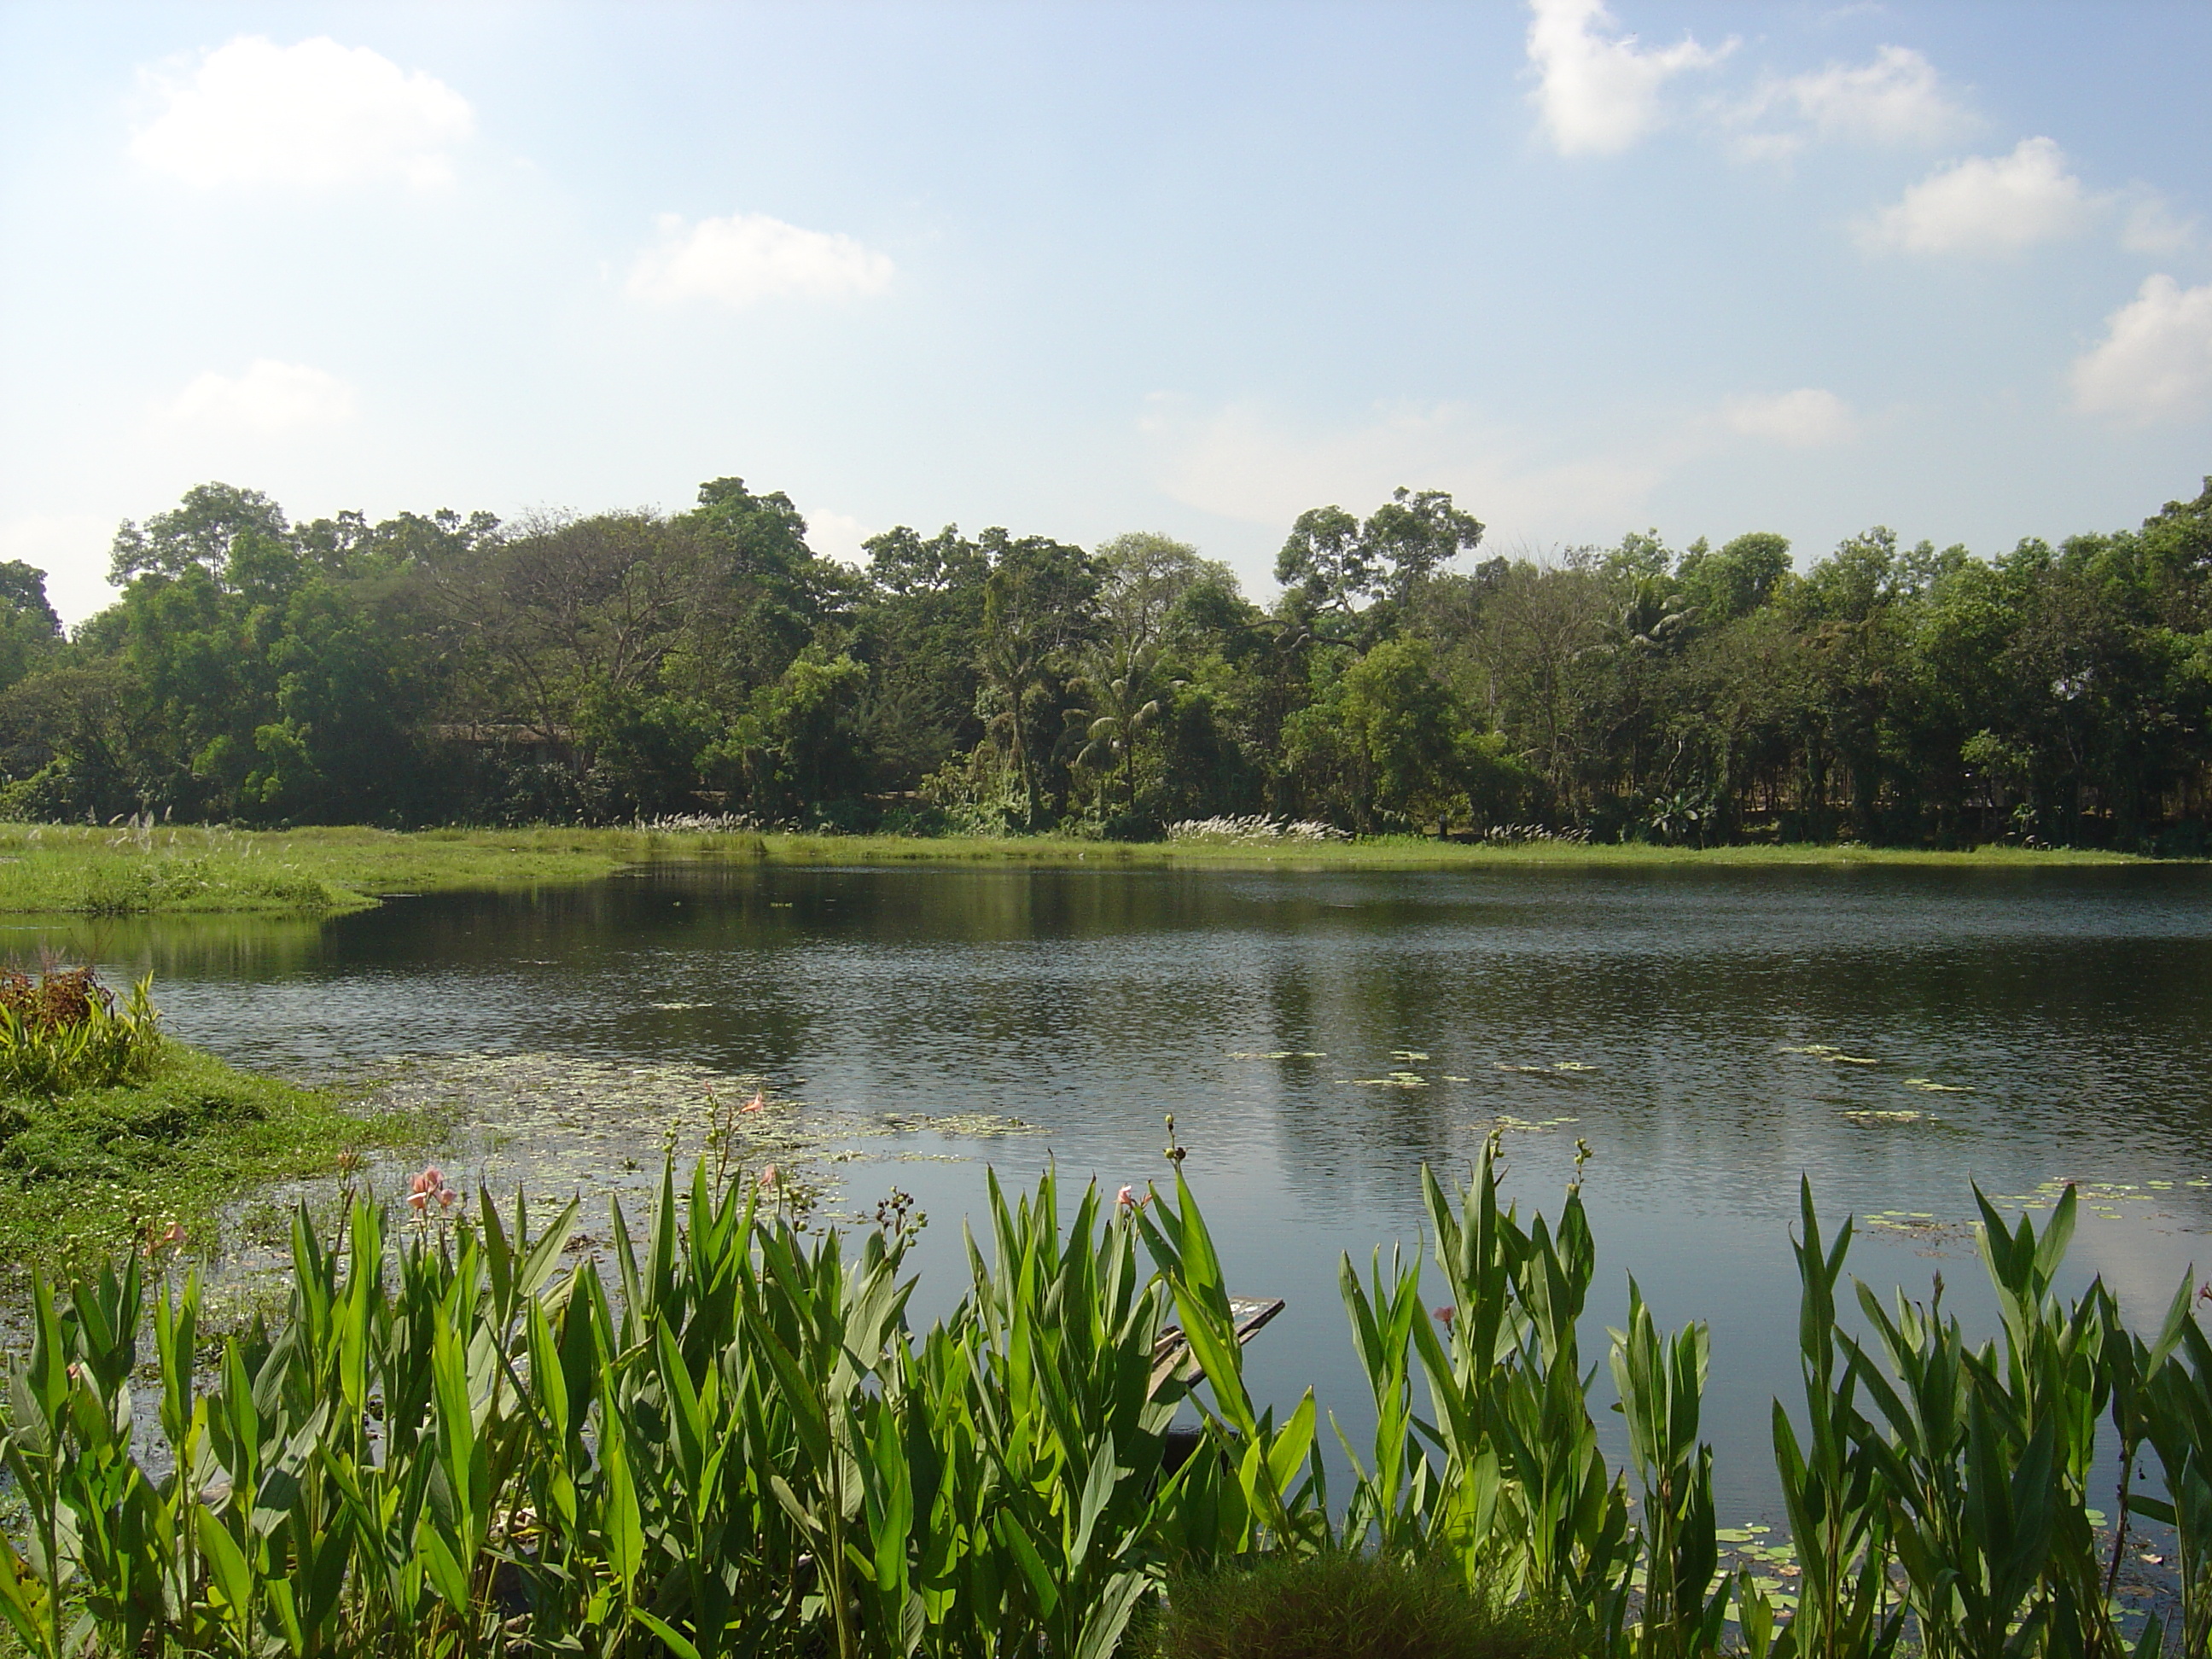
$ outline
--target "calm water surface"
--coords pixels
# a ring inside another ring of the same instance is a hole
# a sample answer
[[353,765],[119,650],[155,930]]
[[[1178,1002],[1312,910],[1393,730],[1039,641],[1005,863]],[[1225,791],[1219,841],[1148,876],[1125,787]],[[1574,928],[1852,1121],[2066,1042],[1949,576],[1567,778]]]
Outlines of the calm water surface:
[[[766,1073],[816,1103],[854,1110],[1011,1113],[1047,1127],[1040,1139],[945,1144],[1028,1180],[1048,1156],[1068,1175],[1139,1183],[1161,1174],[1162,1114],[1171,1111],[1237,1288],[1287,1297],[1289,1310],[1250,1350],[1256,1382],[1285,1404],[1309,1383],[1350,1420],[1361,1393],[1334,1283],[1339,1255],[1419,1238],[1420,1164],[1464,1167],[1503,1119],[1512,1189],[1527,1203],[1554,1206],[1581,1138],[1601,1267],[1586,1358],[1598,1358],[1633,1271],[1662,1322],[1710,1320],[1715,1358],[1708,1407],[1727,1513],[1771,1510],[1766,1401],[1794,1386],[1796,1279],[1787,1241],[1802,1171],[1830,1217],[1900,1212],[1959,1223],[1972,1212],[1969,1181],[2015,1199],[2057,1177],[2106,1184],[2075,1249],[2078,1280],[2101,1273],[2139,1317],[2153,1317],[2191,1262],[2212,1261],[2212,883],[2198,870],[1528,869],[1424,873],[663,866],[580,890],[405,900],[324,925],[159,921],[45,935],[124,969],[155,972],[173,1030],[247,1066],[322,1076],[403,1052],[548,1051]],[[845,1166],[848,1200],[870,1201],[896,1181],[929,1209],[921,1308],[957,1290],[959,1215],[977,1206],[982,1164],[884,1162]],[[1970,1243],[1889,1230],[1854,1247],[1861,1276],[1922,1293],[1939,1270],[1969,1319],[1986,1319]],[[1786,1052],[1821,1044],[1873,1066]]]

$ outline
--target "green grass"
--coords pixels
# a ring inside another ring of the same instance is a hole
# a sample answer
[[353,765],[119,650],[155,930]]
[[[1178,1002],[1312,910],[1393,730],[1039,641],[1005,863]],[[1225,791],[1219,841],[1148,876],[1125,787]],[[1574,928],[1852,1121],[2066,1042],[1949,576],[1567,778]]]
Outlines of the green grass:
[[574,884],[663,859],[761,860],[801,865],[900,865],[918,862],[1370,870],[1474,869],[1526,866],[1572,866],[1886,865],[2014,866],[2143,862],[2125,854],[1993,847],[1954,853],[1837,845],[1747,846],[1709,849],[1550,842],[1471,846],[1410,836],[1293,845],[1105,842],[1053,836],[1009,838],[670,832],[586,829],[443,830],[402,833],[348,826],[250,833],[220,828],[161,827],[148,831],[75,826],[0,825],[0,913],[104,915],[203,914],[325,915],[374,906],[381,894]]
[[[1945,867],[2139,864],[2154,861],[2124,853],[1991,845],[1964,851],[1873,848],[1855,844],[1747,845],[1701,849],[1632,843],[1604,845],[1562,842],[1471,845],[1410,836],[1381,836],[1346,842],[1290,843],[1107,842],[1053,836],[994,838],[770,834],[755,856],[787,863],[864,865],[926,861],[1083,864],[1406,870],[1541,865],[1578,866],[1881,865]],[[655,855],[681,855],[678,837],[656,838],[672,844]]]
[[46,1098],[19,1096],[0,1099],[0,1273],[34,1265],[52,1270],[100,1260],[174,1221],[185,1231],[190,1255],[213,1243],[224,1206],[256,1185],[331,1170],[341,1149],[413,1139],[419,1127],[409,1120],[357,1118],[331,1095],[239,1072],[210,1055],[171,1041],[145,1079]]
[[250,832],[216,828],[160,826],[146,832],[78,826],[0,825],[0,912],[125,915],[142,914],[241,914],[324,915],[373,907],[381,894],[583,882],[677,850],[688,856],[760,856],[761,838],[750,836],[666,835],[592,830],[434,830],[405,834],[356,827]]

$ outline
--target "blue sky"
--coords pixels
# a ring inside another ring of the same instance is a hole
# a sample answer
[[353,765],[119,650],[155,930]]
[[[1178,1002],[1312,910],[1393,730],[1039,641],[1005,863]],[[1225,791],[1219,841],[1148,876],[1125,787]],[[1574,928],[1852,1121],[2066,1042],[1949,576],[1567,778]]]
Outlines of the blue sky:
[[1088,543],[1133,528],[1164,529],[1234,564],[1258,595],[1290,520],[1310,505],[1371,509],[1395,484],[1449,489],[1490,526],[1490,549],[1539,551],[1654,526],[1673,543],[1777,529],[1808,560],[1872,523],[1993,555],[2021,537],[2130,524],[2212,471],[2211,5],[1679,5],[1625,0],[1450,5],[45,5],[0,4],[0,553],[46,566],[65,616],[98,607],[109,534],[209,477],[264,489],[294,513],[688,505],[698,481],[730,473],[791,494],[832,553],[895,523],[1006,526]]

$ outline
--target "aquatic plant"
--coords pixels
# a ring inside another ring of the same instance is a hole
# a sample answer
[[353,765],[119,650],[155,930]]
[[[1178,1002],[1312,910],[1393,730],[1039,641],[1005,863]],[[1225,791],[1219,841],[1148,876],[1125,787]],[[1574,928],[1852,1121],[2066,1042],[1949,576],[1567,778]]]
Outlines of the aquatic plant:
[[[1741,1649],[1756,1659],[1877,1659],[1894,1652],[2081,1659],[2162,1650],[2166,1620],[2125,1633],[2112,1595],[2132,1523],[2175,1530],[2180,1649],[2194,1656],[2212,1639],[2212,1352],[2185,1285],[2155,1334],[2129,1332],[2100,1284],[2069,1303],[2053,1291],[2075,1206],[2063,1194],[2041,1234],[1981,1200],[1980,1243],[2003,1318],[2000,1337],[1973,1346],[1941,1301],[1885,1303],[1859,1285],[1863,1340],[1838,1318],[1850,1223],[1827,1235],[1802,1188],[1801,1401],[1774,1408],[1775,1450],[1791,1529],[1796,1583],[1723,1571],[1701,1409],[1709,1350],[1702,1325],[1663,1332],[1637,1291],[1608,1350],[1631,1462],[1615,1470],[1601,1450],[1580,1328],[1597,1260],[1577,1178],[1553,1221],[1503,1204],[1489,1149],[1461,1188],[1424,1173],[1434,1293],[1419,1258],[1343,1264],[1340,1286],[1375,1414],[1364,1445],[1335,1424],[1352,1474],[1340,1506],[1328,1493],[1310,1389],[1280,1419],[1245,1383],[1235,1305],[1170,1129],[1171,1188],[1064,1195],[1054,1174],[1012,1199],[992,1179],[963,1299],[923,1333],[908,1326],[906,1255],[920,1219],[894,1199],[858,1234],[804,1232],[754,1178],[665,1173],[641,1235],[611,1205],[608,1277],[569,1249],[577,1209],[447,1204],[433,1170],[410,1194],[452,1221],[412,1226],[356,1194],[330,1237],[302,1208],[291,1219],[292,1282],[285,1316],[203,1348],[199,1280],[161,1278],[149,1314],[140,1256],[31,1297],[28,1349],[8,1360],[4,1459],[27,1519],[0,1547],[0,1614],[32,1653],[433,1654],[1108,1656],[1165,1590],[1164,1652],[1295,1652],[1319,1588],[1502,1637],[1488,1650],[1680,1659]],[[2087,1481],[2107,1419],[2125,1470],[2111,1530],[2100,1533]],[[140,1443],[132,1395],[153,1388],[157,1443]],[[1188,1405],[1198,1440],[1170,1456],[1170,1423]]]
[[1239,1562],[1212,1573],[1171,1578],[1156,1626],[1143,1632],[1135,1650],[1159,1659],[1570,1659],[1571,1623],[1528,1601],[1510,1601],[1487,1587],[1471,1592],[1455,1573],[1426,1563],[1381,1554],[1333,1550],[1311,1557]]

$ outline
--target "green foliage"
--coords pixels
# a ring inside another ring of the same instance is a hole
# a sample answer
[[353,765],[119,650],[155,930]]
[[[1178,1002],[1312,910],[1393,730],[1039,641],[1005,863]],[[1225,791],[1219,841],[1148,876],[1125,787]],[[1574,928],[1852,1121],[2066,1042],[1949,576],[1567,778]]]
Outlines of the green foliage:
[[[1417,1262],[1342,1268],[1344,1297],[1377,1422],[1340,1512],[1326,1493],[1311,1392],[1283,1419],[1251,1398],[1216,1247],[1177,1168],[1172,1193],[1110,1206],[1087,1188],[1066,1212],[1054,1176],[1012,1201],[992,1180],[984,1238],[968,1237],[969,1292],[926,1333],[908,1327],[903,1217],[859,1236],[804,1235],[750,1184],[666,1179],[641,1235],[612,1209],[611,1285],[590,1260],[567,1266],[574,1204],[532,1228],[522,1200],[407,1227],[356,1197],[330,1238],[299,1212],[285,1319],[203,1350],[198,1279],[161,1285],[145,1369],[138,1256],[32,1293],[28,1351],[9,1360],[6,1457],[23,1516],[0,1549],[0,1612],[30,1652],[484,1653],[957,1655],[1426,1654],[1668,1656],[2118,1655],[2127,1649],[2109,1590],[2131,1519],[2179,1530],[2185,1652],[2206,1640],[2212,1356],[2185,1285],[2154,1338],[2129,1333],[2100,1283],[2069,1305],[2051,1291],[2073,1223],[2070,1193],[2042,1234],[1983,1205],[1982,1249],[2002,1316],[2002,1338],[1973,1347],[1942,1309],[1858,1295],[1869,1338],[1844,1330],[1837,1304],[1850,1226],[1827,1239],[1804,1194],[1802,1419],[1776,1404],[1777,1461],[1802,1571],[1794,1598],[1717,1577],[1711,1449],[1699,1437],[1705,1328],[1661,1332],[1637,1292],[1609,1350],[1640,1498],[1599,1452],[1578,1330],[1596,1260],[1577,1183],[1553,1222],[1501,1206],[1489,1154],[1455,1194],[1424,1173],[1434,1267],[1453,1302],[1431,1314]],[[2093,1527],[2084,1481],[2108,1417],[2128,1470],[2109,1547]],[[162,1450],[134,1443],[131,1385],[153,1389]],[[1200,1424],[1197,1448],[1170,1470],[1166,1431],[1186,1401]],[[2136,1490],[2144,1452],[2159,1460],[2166,1498]]]
[[142,1244],[174,1223],[196,1245],[214,1237],[223,1206],[250,1184],[327,1170],[339,1149],[391,1143],[422,1133],[422,1126],[404,1118],[361,1121],[322,1093],[240,1073],[172,1040],[152,1050],[142,1076],[58,1094],[0,1096],[0,1257],[15,1267],[81,1264],[104,1259],[118,1248]]
[[150,976],[134,982],[123,1009],[115,1008],[113,996],[86,970],[48,970],[35,981],[18,972],[0,973],[0,1097],[51,1097],[145,1079],[156,1067],[164,1046],[150,999]]
[[1274,574],[1308,612],[1334,612],[1340,620],[1352,619],[1367,600],[1379,604],[1383,614],[1369,618],[1370,623],[1384,620],[1423,581],[1459,553],[1478,547],[1485,527],[1473,515],[1455,507],[1449,493],[1401,489],[1364,522],[1335,505],[1301,514],[1278,556]]
[[1306,800],[1365,834],[1387,825],[1510,821],[1523,776],[1491,734],[1480,732],[1468,709],[1433,671],[1431,649],[1425,640],[1413,638],[1383,641],[1341,667],[1312,703],[1285,722],[1284,760],[1304,786]]
[[1164,534],[1136,532],[1085,550],[1042,535],[896,527],[871,539],[865,570],[818,556],[791,500],[726,477],[704,483],[690,511],[541,514],[511,524],[448,512],[294,523],[264,495],[214,483],[114,538],[118,602],[62,640],[36,570],[0,563],[0,811],[47,821],[157,817],[243,823],[617,823],[665,816],[744,817],[762,826],[1151,837],[1170,823],[1226,815],[1326,818],[1339,829],[1479,836],[1507,825],[1674,847],[1815,841],[1956,849],[1989,843],[2201,853],[2212,822],[2212,485],[2127,531],[2024,543],[1989,560],[1870,528],[1798,572],[1784,538],[1759,532],[1675,552],[1652,530],[1618,543],[1454,568],[1483,530],[1447,493],[1401,489],[1364,518],[1335,505],[1300,514],[1281,548],[1272,610],[1246,600],[1231,571]]
[[1458,1576],[1420,1561],[1331,1550],[1310,1558],[1273,1559],[1170,1580],[1166,1594],[1167,1608],[1137,1652],[1161,1659],[1567,1659],[1576,1652],[1560,1626],[1531,1602],[1507,1603],[1493,1593],[1472,1592]]

